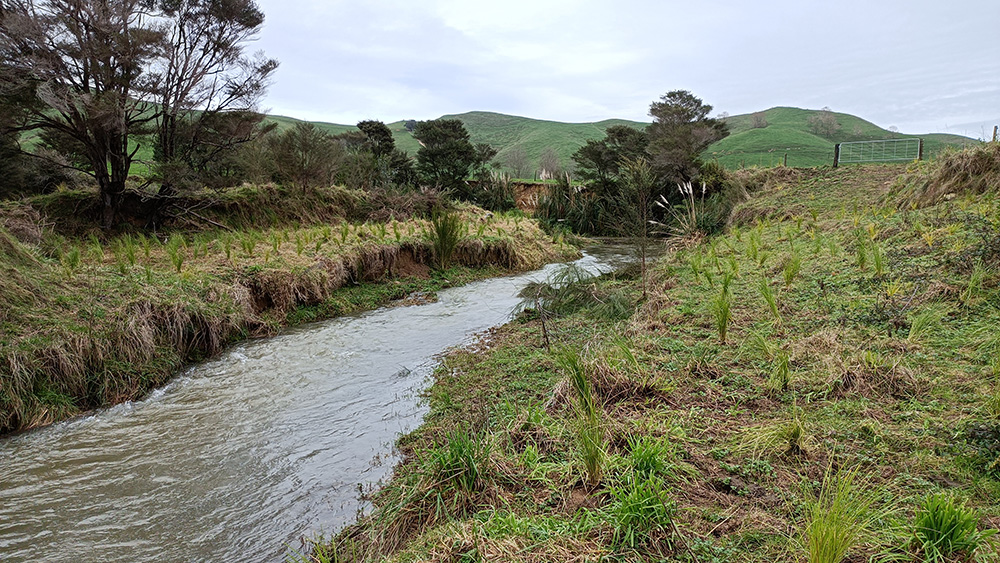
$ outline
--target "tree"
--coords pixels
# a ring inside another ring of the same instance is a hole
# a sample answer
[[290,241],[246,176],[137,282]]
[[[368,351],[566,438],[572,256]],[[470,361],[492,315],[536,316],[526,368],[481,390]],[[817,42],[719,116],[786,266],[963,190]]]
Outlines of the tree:
[[766,128],[768,125],[765,112],[756,112],[751,115],[751,128]]
[[836,134],[840,129],[840,125],[837,120],[835,115],[829,107],[823,107],[820,111],[809,117],[808,121],[810,129],[816,135],[829,138]]
[[642,294],[644,300],[647,295],[647,253],[649,241],[649,232],[652,216],[652,207],[656,191],[655,175],[645,158],[626,158],[621,161],[622,184],[617,207],[623,212],[617,225],[621,234],[632,239],[639,252]]
[[0,12],[0,56],[9,68],[0,75],[0,98],[29,95],[22,107],[28,116],[17,131],[38,130],[75,148],[86,162],[82,168],[97,181],[102,208],[102,224],[108,229],[114,224],[126,198],[126,179],[145,135],[153,134],[159,173],[169,195],[177,179],[217,161],[221,151],[249,137],[260,116],[252,111],[277,63],[260,57],[250,59],[243,56],[243,45],[260,27],[264,18],[252,0],[4,0]]
[[572,158],[577,166],[577,174],[601,197],[614,194],[618,191],[621,163],[627,159],[635,160],[645,158],[648,141],[646,132],[622,125],[618,125],[607,128],[604,139],[590,140],[573,154]]
[[561,159],[552,147],[546,147],[541,154],[539,163],[540,169],[539,175],[541,179],[550,179],[560,177],[563,171]]
[[647,151],[651,159],[650,163],[662,182],[672,185],[676,182],[687,181],[696,177],[701,164],[700,153],[711,144],[727,136],[729,130],[723,121],[707,117],[713,108],[686,90],[675,90],[663,95],[660,100],[651,104],[649,114],[653,119],[653,123],[646,129],[649,140]]
[[417,171],[424,182],[444,190],[453,192],[467,200],[471,195],[465,180],[483,169],[496,154],[495,150],[485,144],[473,145],[470,140],[469,134],[460,120],[454,119],[439,119],[428,121],[421,121],[416,124],[413,135],[422,145],[417,154]]
[[525,178],[528,172],[530,171],[528,157],[523,145],[516,145],[508,150],[504,158],[505,165],[512,173],[515,178]]
[[346,160],[339,176],[339,181],[354,189],[364,189],[383,188],[391,185],[402,186],[416,185],[417,179],[412,161],[406,153],[396,148],[391,130],[381,121],[368,120],[357,123],[358,130],[342,133],[333,137],[338,142],[347,150]]
[[320,130],[313,123],[299,122],[293,127],[277,135],[271,136],[268,143],[269,155],[275,170],[275,178],[278,182],[299,187],[304,191],[310,187],[327,186],[331,185],[344,149],[328,134]]

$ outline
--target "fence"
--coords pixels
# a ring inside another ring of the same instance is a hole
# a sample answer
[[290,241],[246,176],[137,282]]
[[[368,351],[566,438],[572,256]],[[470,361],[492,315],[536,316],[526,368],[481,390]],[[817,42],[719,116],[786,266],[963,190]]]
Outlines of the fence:
[[922,160],[923,154],[923,139],[915,138],[893,139],[849,142],[839,143],[835,146],[834,167],[844,163],[882,162],[889,161]]

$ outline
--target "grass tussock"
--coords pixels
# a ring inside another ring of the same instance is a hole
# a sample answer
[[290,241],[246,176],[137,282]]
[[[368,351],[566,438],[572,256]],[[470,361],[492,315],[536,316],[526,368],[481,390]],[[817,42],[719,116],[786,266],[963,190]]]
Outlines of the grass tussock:
[[919,164],[910,169],[897,180],[889,197],[902,208],[924,207],[958,195],[975,195],[987,193],[997,193],[1000,188],[1000,143],[991,142],[956,150],[947,151],[936,159],[925,164]]

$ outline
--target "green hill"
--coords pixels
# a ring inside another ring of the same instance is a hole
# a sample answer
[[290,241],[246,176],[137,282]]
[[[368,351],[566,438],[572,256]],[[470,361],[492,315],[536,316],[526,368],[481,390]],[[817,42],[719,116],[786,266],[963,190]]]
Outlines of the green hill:
[[[714,160],[731,169],[743,166],[771,166],[781,163],[787,153],[789,167],[811,167],[832,164],[835,143],[853,141],[921,137],[925,143],[925,157],[932,157],[949,146],[962,146],[975,143],[974,139],[952,134],[911,135],[892,132],[853,115],[833,112],[837,127],[835,132],[825,136],[814,134],[810,120],[823,114],[822,110],[810,110],[787,107],[775,107],[758,113],[764,116],[766,127],[754,127],[754,113],[726,117],[731,132],[728,137],[710,146],[704,153],[705,160]],[[498,150],[497,162],[505,167],[510,155],[519,148],[524,150],[531,171],[538,170],[541,156],[548,147],[555,152],[564,167],[572,167],[571,155],[589,140],[602,138],[606,129],[614,125],[625,125],[640,128],[645,127],[646,123],[617,119],[586,123],[569,123],[541,120],[490,112],[476,111],[441,117],[461,120],[469,131],[472,142],[489,144]],[[386,124],[392,131],[398,147],[412,155],[419,149],[419,144],[405,128],[405,120]],[[355,126],[315,122],[318,127],[332,134],[353,130]],[[281,116],[268,116],[282,130],[299,120]]]
[[[969,138],[950,134],[936,134],[914,135],[894,133],[853,115],[831,112],[838,127],[833,133],[823,136],[814,133],[810,120],[822,115],[823,111],[784,107],[775,107],[756,114],[745,114],[728,117],[726,121],[730,128],[730,136],[710,146],[704,154],[706,159],[714,159],[728,168],[736,168],[742,166],[770,166],[782,162],[784,155],[788,154],[788,165],[795,167],[810,167],[833,163],[834,144],[842,142],[899,138],[924,138],[924,157],[931,157],[941,152],[946,146],[962,146],[976,142]],[[754,116],[762,114],[766,123],[765,127],[753,127]]]
[[[441,118],[461,120],[469,132],[473,143],[487,143],[498,150],[497,161],[503,166],[508,156],[519,147],[523,149],[532,170],[537,170],[542,155],[547,148],[552,148],[565,168],[571,166],[571,155],[589,140],[603,138],[606,128],[616,125],[626,125],[638,128],[645,127],[645,123],[616,119],[590,123],[567,123],[534,119],[490,112],[475,111],[461,114],[445,115]],[[398,147],[413,156],[421,146],[405,127],[405,120],[386,124],[392,131]],[[332,134],[336,134],[357,129],[353,126],[319,122],[314,122],[317,127]],[[281,116],[268,116],[269,120],[278,124],[279,130],[292,126],[298,120]]]

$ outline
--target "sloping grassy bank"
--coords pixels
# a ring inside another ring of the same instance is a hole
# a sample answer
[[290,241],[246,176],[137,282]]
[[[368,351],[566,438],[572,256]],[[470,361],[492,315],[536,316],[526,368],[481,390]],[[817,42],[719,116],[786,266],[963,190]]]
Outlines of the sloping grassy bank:
[[450,260],[445,260],[433,222],[415,217],[402,221],[324,224],[275,228],[160,232],[160,238],[126,233],[109,239],[68,237],[55,233],[31,207],[11,206],[0,217],[0,433],[35,427],[72,416],[85,410],[137,398],[166,381],[183,363],[209,356],[235,340],[272,334],[286,324],[324,318],[371,307],[421,291],[427,291],[479,277],[533,268],[547,262],[576,254],[576,250],[544,234],[533,222],[515,215],[493,215],[468,206],[457,210]]
[[737,207],[725,234],[683,241],[654,269],[651,297],[623,318],[614,303],[637,298],[636,281],[622,278],[568,284],[548,301],[545,328],[554,350],[544,347],[541,319],[531,313],[489,335],[479,347],[446,356],[428,393],[430,412],[424,425],[399,443],[406,456],[391,482],[374,497],[375,513],[300,559],[319,561],[680,561],[689,562],[1000,561],[991,533],[1000,525],[1000,264],[1000,185],[955,192],[935,205],[916,207],[897,192],[914,178],[896,179],[905,167],[869,166],[795,172]]

